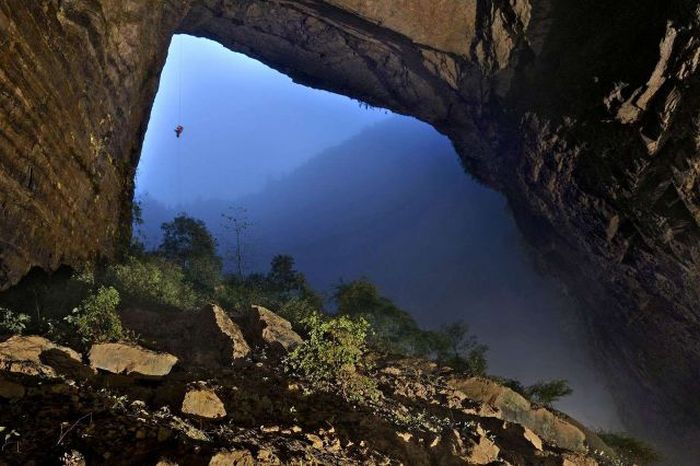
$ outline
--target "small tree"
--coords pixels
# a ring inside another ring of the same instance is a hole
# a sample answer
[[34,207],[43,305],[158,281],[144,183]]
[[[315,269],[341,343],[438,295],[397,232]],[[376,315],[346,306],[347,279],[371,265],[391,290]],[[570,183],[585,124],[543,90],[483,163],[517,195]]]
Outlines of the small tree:
[[661,457],[655,449],[646,443],[625,433],[614,432],[598,431],[598,436],[623,459],[633,464],[643,465],[648,465],[656,463],[660,461]]
[[119,340],[124,337],[124,331],[117,312],[117,307],[120,301],[118,290],[112,287],[100,287],[95,293],[87,296],[75,310],[69,316],[65,317],[65,321],[72,325],[83,341],[88,342],[99,342]]
[[337,304],[339,314],[361,317],[368,321],[370,327],[369,340],[373,347],[390,353],[412,355],[425,355],[429,353],[430,333],[420,329],[411,315],[398,307],[390,300],[380,295],[376,286],[367,279],[360,279],[348,283],[344,283],[337,286],[334,298]]
[[308,338],[289,355],[286,361],[287,369],[310,383],[312,389],[330,392],[337,391],[350,401],[359,401],[376,398],[379,394],[374,381],[362,372],[368,368],[365,360],[366,346],[365,341],[368,328],[367,322],[363,319],[352,319],[346,316],[327,319],[317,313],[311,313],[303,321],[308,333]]
[[145,235],[143,229],[144,224],[143,213],[143,204],[141,199],[134,199],[132,203],[132,234],[130,246],[130,252],[133,254],[140,254],[144,253],[146,248],[145,243]]
[[228,215],[225,213],[221,215],[225,222],[223,227],[232,233],[234,242],[232,256],[235,263],[237,273],[240,278],[244,277],[245,269],[244,240],[244,234],[252,224],[247,220],[247,210],[241,207],[237,208],[230,207]]
[[487,363],[485,354],[488,349],[486,345],[478,343],[476,337],[470,334],[468,324],[463,321],[459,321],[443,326],[435,335],[435,341],[434,345],[438,360],[455,368],[455,369],[465,371],[473,375],[485,375],[487,368]]
[[0,308],[0,333],[20,334],[25,330],[27,325],[31,320],[30,316],[26,314],[13,312],[14,311],[4,308]]
[[541,382],[528,386],[525,390],[526,396],[533,402],[546,406],[551,406],[552,404],[560,399],[573,393],[572,389],[569,385],[567,380],[563,379],[555,379],[547,382]]
[[106,282],[118,289],[123,302],[128,305],[156,305],[177,308],[183,310],[194,310],[202,304],[202,300],[195,291],[190,283],[186,281],[183,271],[178,265],[163,258],[145,255],[137,257],[130,257],[123,263],[110,266],[106,273]]
[[217,253],[216,241],[201,220],[192,218],[180,213],[172,222],[162,224],[163,240],[159,248],[159,253],[168,259],[176,262],[183,270],[188,281],[201,290],[210,292],[220,283],[221,277],[222,262]]

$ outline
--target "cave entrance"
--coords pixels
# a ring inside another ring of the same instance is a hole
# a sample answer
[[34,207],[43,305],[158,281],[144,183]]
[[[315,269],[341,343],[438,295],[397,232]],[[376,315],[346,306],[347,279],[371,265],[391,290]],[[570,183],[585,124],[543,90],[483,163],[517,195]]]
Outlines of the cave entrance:
[[[339,281],[367,277],[378,286],[381,293],[412,314],[422,327],[433,328],[461,318],[468,322],[478,338],[490,347],[488,358],[492,373],[533,383],[538,379],[568,378],[575,392],[560,405],[592,426],[620,428],[611,399],[598,378],[572,321],[571,304],[555,284],[537,274],[521,247],[520,236],[502,197],[466,176],[450,142],[428,125],[345,97],[295,84],[291,79],[246,56],[229,51],[217,43],[180,34],[173,39],[146,136],[137,177],[136,196],[143,210],[144,224],[136,229],[149,248],[156,248],[161,240],[160,225],[181,212],[204,221],[217,238],[229,273],[236,270],[232,232],[223,228],[222,215],[234,209],[245,227],[241,237],[245,273],[265,272],[274,254],[290,254],[315,289],[329,296]],[[172,130],[180,122],[187,128],[183,138],[175,139]],[[178,121],[178,105],[182,105],[183,121]]]

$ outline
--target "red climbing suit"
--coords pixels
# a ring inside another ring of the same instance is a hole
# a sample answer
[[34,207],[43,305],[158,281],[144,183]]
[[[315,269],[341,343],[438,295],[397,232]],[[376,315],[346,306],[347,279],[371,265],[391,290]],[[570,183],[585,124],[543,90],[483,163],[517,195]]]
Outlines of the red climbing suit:
[[175,129],[176,137],[179,138],[183,132],[184,130],[183,126],[182,125],[178,125]]

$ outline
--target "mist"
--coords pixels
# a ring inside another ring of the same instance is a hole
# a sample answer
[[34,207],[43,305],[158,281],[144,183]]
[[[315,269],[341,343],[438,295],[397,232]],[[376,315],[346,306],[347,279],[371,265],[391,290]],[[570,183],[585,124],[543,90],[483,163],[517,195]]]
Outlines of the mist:
[[[245,271],[265,271],[272,256],[283,253],[292,255],[315,289],[329,296],[338,283],[366,276],[386,295],[427,329],[464,318],[480,341],[488,345],[489,372],[531,383],[542,379],[567,378],[575,392],[556,405],[590,426],[617,429],[621,427],[609,393],[593,365],[571,301],[555,280],[537,274],[502,196],[482,186],[465,173],[449,140],[426,124],[379,109],[369,109],[348,98],[300,86],[262,64],[209,41],[178,35],[173,41],[151,117],[137,177],[137,195],[144,208],[143,236],[150,247],[159,245],[159,226],[181,211],[204,220],[218,238],[222,256],[228,257],[232,241],[223,228],[221,214],[233,208],[251,223],[244,236]],[[179,140],[172,130],[180,123],[185,128]]]

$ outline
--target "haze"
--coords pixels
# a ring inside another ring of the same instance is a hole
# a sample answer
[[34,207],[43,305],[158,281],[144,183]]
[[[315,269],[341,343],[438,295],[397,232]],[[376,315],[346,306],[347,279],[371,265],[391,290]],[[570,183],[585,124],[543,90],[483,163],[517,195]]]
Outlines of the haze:
[[[248,271],[265,270],[272,256],[281,252],[295,256],[298,267],[318,290],[330,294],[336,283],[366,276],[377,284],[382,293],[410,312],[427,329],[452,321],[465,318],[478,338],[489,346],[489,372],[530,382],[560,377],[569,379],[575,393],[558,405],[589,425],[616,429],[620,427],[611,398],[591,362],[570,302],[555,281],[539,276],[530,262],[503,198],[466,176],[449,141],[426,124],[379,109],[367,109],[348,98],[296,85],[288,78],[255,61],[209,41],[178,35],[173,42],[149,125],[137,179],[137,195],[143,200],[146,238],[151,247],[159,243],[158,227],[181,211],[205,220],[218,237],[224,254],[230,242],[221,229],[220,214],[231,206],[246,208],[252,225],[246,233],[246,263]],[[179,123],[185,127],[182,139],[176,139],[173,130]]]

